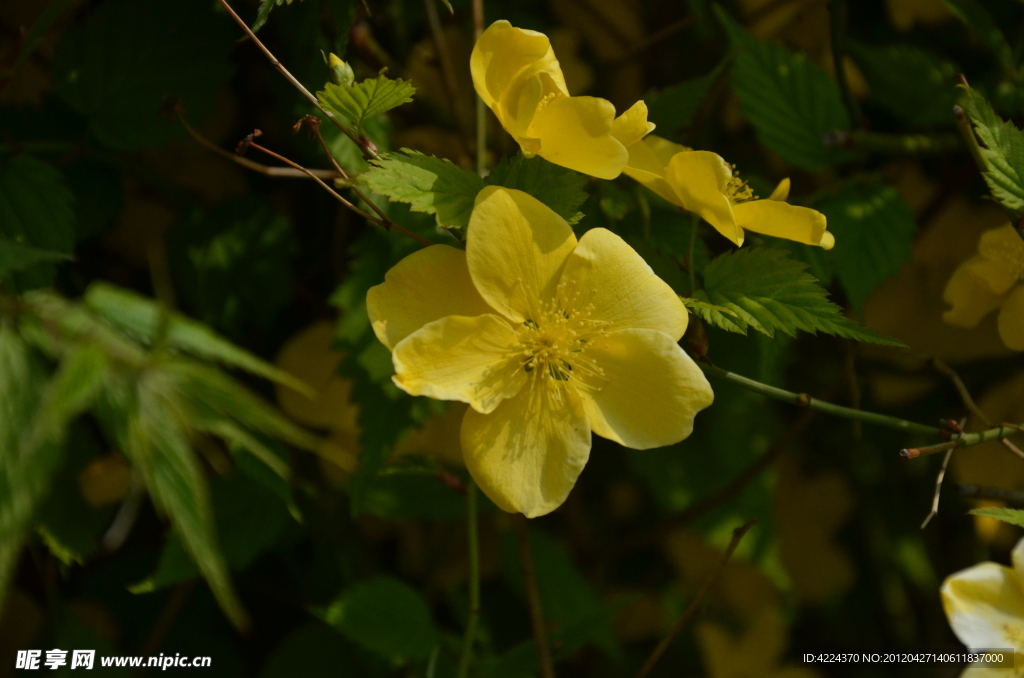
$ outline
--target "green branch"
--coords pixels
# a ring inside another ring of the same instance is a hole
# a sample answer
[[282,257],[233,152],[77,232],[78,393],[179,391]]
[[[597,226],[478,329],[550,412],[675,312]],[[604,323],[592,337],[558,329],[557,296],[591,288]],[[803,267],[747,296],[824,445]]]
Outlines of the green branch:
[[813,398],[805,393],[795,393],[771,386],[712,365],[698,363],[706,374],[738,385],[746,389],[781,401],[849,419],[871,423],[896,430],[934,436],[940,435],[940,429],[881,414],[844,407]]

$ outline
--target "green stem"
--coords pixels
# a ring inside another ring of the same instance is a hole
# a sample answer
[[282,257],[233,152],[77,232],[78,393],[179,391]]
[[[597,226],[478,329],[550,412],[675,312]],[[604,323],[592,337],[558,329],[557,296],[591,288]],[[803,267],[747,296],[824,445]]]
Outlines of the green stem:
[[472,661],[473,647],[480,611],[480,573],[476,487],[471,478],[467,484],[467,527],[469,550],[469,611],[459,663],[457,678],[467,678]]
[[[866,422],[902,431],[935,436],[939,435],[940,429],[885,415],[845,407],[825,402],[811,397],[805,393],[795,393],[771,386],[712,365],[698,363],[707,374],[733,383],[751,391],[785,402],[853,420]],[[965,434],[961,440],[974,436],[983,434]]]
[[688,270],[690,287],[690,295],[694,297],[696,290],[696,277],[694,259],[695,249],[700,221],[694,218],[692,222],[688,254],[687,266]]
[[844,65],[846,17],[846,0],[831,0],[829,8],[830,13],[831,45],[836,79],[840,89],[842,97],[851,117],[851,123],[855,129],[861,127],[862,114],[849,86]]
[[[482,177],[486,171],[486,148],[487,108],[481,98],[477,95],[475,112],[476,142],[476,171]],[[473,0],[472,5],[474,25],[474,42],[478,41],[484,29],[484,13],[483,0]]]
[[971,155],[979,169],[983,173],[987,173],[989,169],[987,161],[982,153],[971,122],[966,113],[958,104],[953,109],[956,122],[961,135],[969,150]]

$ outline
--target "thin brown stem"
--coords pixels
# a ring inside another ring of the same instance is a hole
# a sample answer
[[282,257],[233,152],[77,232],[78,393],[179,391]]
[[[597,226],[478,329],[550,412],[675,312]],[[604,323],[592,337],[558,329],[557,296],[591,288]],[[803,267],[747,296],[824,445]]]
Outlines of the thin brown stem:
[[253,42],[264,54],[275,68],[280,73],[305,97],[357,145],[367,159],[377,157],[377,153],[365,140],[361,140],[356,133],[320,104],[319,100],[295,78],[261,41],[243,20],[237,14],[226,0],[218,0],[227,12]]
[[425,8],[432,37],[440,64],[443,83],[457,124],[468,149],[473,145],[472,133],[468,128],[468,121],[469,115],[465,109],[464,104],[455,74],[453,62],[437,8],[437,0],[424,0]]
[[188,123],[180,111],[175,111],[177,118],[192,138],[203,147],[234,163],[269,177],[308,178],[311,174],[324,179],[332,179],[340,175],[336,172],[329,170],[314,169],[305,171],[298,170],[290,167],[275,167],[267,166],[231,152],[218,146],[204,137]]
[[704,598],[720,577],[730,559],[741,541],[748,531],[757,523],[757,519],[751,519],[743,525],[734,529],[731,540],[716,568],[703,583],[701,587],[680,618],[651,654],[636,676],[636,678],[645,678],[650,672],[673,641],[681,632],[697,615],[700,611]]
[[[137,652],[141,655],[155,655],[166,639],[185,604],[191,595],[195,587],[195,580],[190,580],[179,584],[172,590],[148,636]],[[140,674],[144,671],[136,671],[135,676]]]
[[555,676],[547,635],[547,631],[533,565],[529,540],[527,518],[522,514],[517,514],[514,519],[521,567],[540,666],[542,678],[554,678]]
[[940,498],[942,484],[951,458],[954,450],[950,448],[947,452],[942,465],[936,479],[935,489],[931,509],[921,524],[920,529],[925,529],[930,522],[938,513]]
[[695,23],[698,18],[695,16],[689,16],[675,22],[655,32],[630,46],[623,55],[619,56],[610,63],[616,65],[629,60],[645,50]]
[[[476,171],[481,177],[486,172],[487,130],[487,107],[478,95],[475,99],[476,160]],[[484,30],[484,9],[483,0],[472,0],[472,8],[474,28],[474,44],[479,40]]]
[[964,383],[956,371],[944,362],[936,358],[931,358],[929,362],[934,369],[944,375],[952,382],[958,393],[964,405],[970,413],[977,417],[985,427],[991,427],[992,422],[978,407]]
[[[305,172],[325,190],[337,200],[354,212],[371,222],[387,230],[399,233],[415,240],[426,247],[435,243],[393,222],[385,216],[382,218],[373,216],[353,204],[338,193],[318,177],[311,174],[307,169],[285,157],[252,141],[253,137],[259,134],[253,134],[240,144],[239,149],[252,148],[271,156],[295,168]],[[366,199],[361,192],[357,192],[361,198],[376,211],[380,211],[376,205]]]

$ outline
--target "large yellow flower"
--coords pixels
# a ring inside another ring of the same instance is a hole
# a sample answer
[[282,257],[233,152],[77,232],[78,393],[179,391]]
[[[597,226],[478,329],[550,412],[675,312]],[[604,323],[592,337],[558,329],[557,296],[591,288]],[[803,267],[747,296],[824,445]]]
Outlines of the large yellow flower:
[[552,163],[604,179],[614,179],[621,173],[629,157],[626,147],[640,139],[655,127],[647,121],[647,107],[641,100],[616,119],[614,104],[602,98],[570,96],[560,67],[547,36],[538,32],[516,28],[502,19],[492,24],[480,37],[472,52],[470,63],[473,81],[478,95],[492,110],[502,125],[518,141],[525,156],[540,155]]
[[979,252],[959,266],[947,284],[944,294],[945,301],[953,306],[942,317],[947,323],[964,328],[975,328],[984,316],[998,308],[998,331],[1005,345],[1012,350],[1024,351],[1024,285],[1020,284],[1024,279],[1024,243],[1012,225],[1007,225],[985,232],[980,239]]
[[752,231],[830,249],[835,245],[834,237],[826,229],[826,217],[815,210],[786,203],[790,185],[788,179],[783,180],[767,200],[758,200],[749,188],[736,174],[735,169],[715,153],[694,150],[652,135],[629,146],[629,161],[624,172],[670,202],[699,215],[723,235],[738,246],[743,244],[745,230]]
[[711,404],[714,395],[703,373],[677,343],[687,327],[687,312],[677,296],[621,238],[600,227],[587,232],[578,242],[565,220],[527,193],[490,186],[479,193],[468,227],[466,251],[437,244],[402,259],[367,296],[368,312],[378,338],[393,351],[396,385],[411,394],[469,403],[460,431],[465,464],[480,488],[502,509],[534,517],[551,512],[564,501],[589,457],[592,432],[638,450],[676,443],[691,434],[695,414]]
[[1024,538],[1015,547],[1012,555],[1013,569],[990,562],[982,563],[948,577],[941,587],[942,601],[949,623],[957,637],[970,649],[1014,649],[1016,669],[986,669],[969,667],[960,678],[997,678],[1001,676],[1024,676]]

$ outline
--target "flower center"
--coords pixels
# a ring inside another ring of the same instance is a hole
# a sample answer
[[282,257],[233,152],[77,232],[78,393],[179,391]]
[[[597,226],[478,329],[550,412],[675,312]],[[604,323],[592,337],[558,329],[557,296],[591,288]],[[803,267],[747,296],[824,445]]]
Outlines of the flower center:
[[731,165],[733,175],[726,185],[724,193],[734,205],[758,199],[753,190],[746,182],[740,178],[735,165]]
[[604,382],[604,373],[588,353],[587,348],[605,329],[607,322],[592,319],[593,304],[581,303],[573,282],[567,283],[559,284],[553,299],[534,311],[532,317],[523,322],[519,330],[519,348],[517,358],[521,367],[531,378],[532,383],[554,386],[572,385],[585,390],[599,390]]

